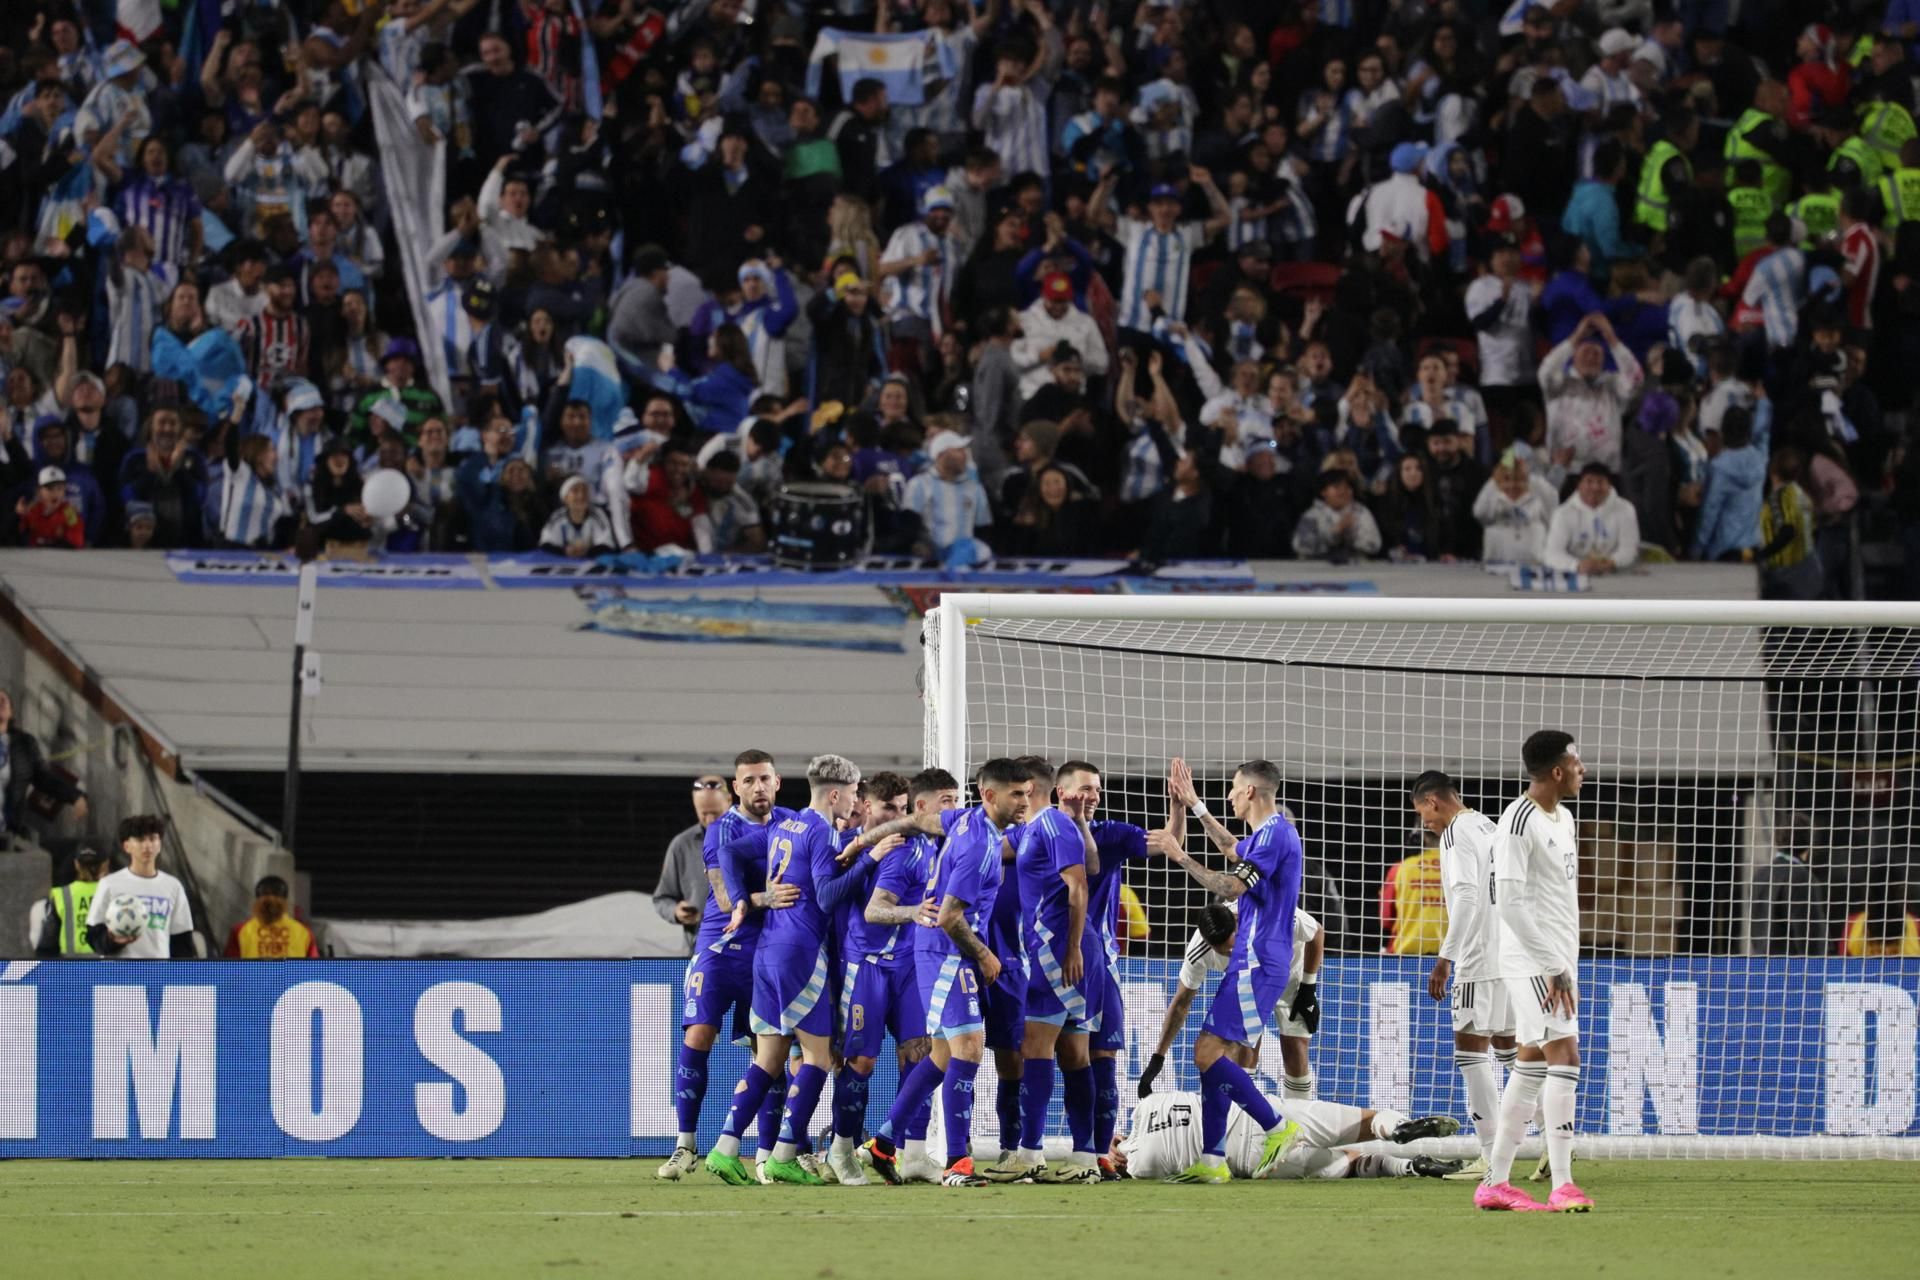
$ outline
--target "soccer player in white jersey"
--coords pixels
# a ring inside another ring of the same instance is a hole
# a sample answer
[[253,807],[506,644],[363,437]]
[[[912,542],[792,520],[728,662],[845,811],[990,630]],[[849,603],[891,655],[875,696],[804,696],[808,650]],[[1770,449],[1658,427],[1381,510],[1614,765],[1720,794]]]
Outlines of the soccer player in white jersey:
[[[1317,919],[1296,906],[1294,920],[1294,951],[1288,986],[1279,1000],[1281,1048],[1285,1074],[1284,1095],[1290,1102],[1311,1099],[1315,1081],[1308,1053],[1310,1037],[1317,1032],[1320,1015],[1317,997],[1318,976],[1324,958],[1325,936]],[[1238,920],[1238,902],[1204,907],[1186,947],[1174,997],[1164,1018],[1158,1044],[1139,1080],[1139,1097],[1147,1097],[1164,1064],[1164,1057],[1184,1026],[1195,997],[1211,975],[1225,971],[1233,949]],[[1227,1052],[1248,1071],[1258,1068],[1259,1045],[1231,1045]]]
[[1463,805],[1455,782],[1444,772],[1429,769],[1413,780],[1410,803],[1424,828],[1440,837],[1440,866],[1448,927],[1428,980],[1428,993],[1435,1002],[1445,999],[1451,978],[1455,1063],[1465,1082],[1469,1111],[1481,1149],[1481,1158],[1460,1171],[1462,1176],[1484,1176],[1490,1159],[1499,1106],[1499,1081],[1488,1051],[1502,1050],[1510,1063],[1515,1046],[1513,1016],[1500,975],[1498,926],[1493,909],[1493,849],[1497,826],[1490,818]]
[[[1577,966],[1579,945],[1578,846],[1574,814],[1561,802],[1579,795],[1586,769],[1570,733],[1541,729],[1523,743],[1522,759],[1531,781],[1525,793],[1505,808],[1494,843],[1492,892],[1500,923],[1500,966],[1515,1018],[1520,1057],[1504,1091],[1488,1172],[1473,1198],[1478,1209],[1587,1212],[1594,1204],[1571,1180],[1571,1151],[1579,1071]],[[1541,1111],[1553,1189],[1544,1207],[1510,1183],[1514,1155],[1537,1102]]]
[[[1409,1158],[1362,1152],[1350,1145],[1377,1140],[1402,1144],[1457,1128],[1450,1117],[1430,1116],[1411,1119],[1395,1110],[1362,1108],[1329,1102],[1286,1100],[1288,1119],[1300,1126],[1300,1138],[1263,1174],[1258,1172],[1266,1135],[1236,1105],[1229,1114],[1226,1147],[1226,1165],[1232,1178],[1289,1180],[1396,1177],[1444,1177],[1461,1163],[1422,1155]],[[1200,1094],[1172,1091],[1144,1098],[1133,1109],[1127,1133],[1114,1135],[1110,1155],[1116,1168],[1135,1179],[1161,1179],[1179,1172],[1201,1156]],[[1270,1106],[1283,1105],[1280,1099],[1268,1098]]]

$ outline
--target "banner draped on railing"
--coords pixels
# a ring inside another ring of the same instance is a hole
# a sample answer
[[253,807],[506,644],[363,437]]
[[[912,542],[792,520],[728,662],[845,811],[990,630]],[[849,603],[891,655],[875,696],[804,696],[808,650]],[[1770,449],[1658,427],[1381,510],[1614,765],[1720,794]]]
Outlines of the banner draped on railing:
[[[673,1078],[683,969],[677,960],[595,961],[15,962],[0,972],[0,1157],[611,1156],[666,1154],[676,1129]],[[1916,1006],[1920,968],[1908,960],[1593,960],[1582,965],[1581,1140],[1666,1138],[1680,1155],[1701,1137],[1755,1139],[1754,1155],[1781,1139],[1838,1138],[1882,1140],[1873,1154],[1910,1151],[1916,1126]],[[1322,974],[1323,1042],[1359,1048],[1314,1056],[1322,1098],[1464,1116],[1445,1007],[1427,999],[1423,959],[1331,958]],[[1129,1040],[1121,1062],[1123,1100],[1130,1101],[1176,979],[1173,962],[1122,960]],[[716,1048],[699,1132],[703,1151],[713,1141],[746,1055],[737,1046]],[[868,1125],[877,1126],[898,1082],[889,1050],[874,1074]],[[1195,1087],[1190,1055],[1196,1011],[1159,1087]],[[1262,1086],[1278,1095],[1283,1068],[1272,1036],[1261,1052]],[[981,1071],[975,1125],[994,1126],[992,1068]]]

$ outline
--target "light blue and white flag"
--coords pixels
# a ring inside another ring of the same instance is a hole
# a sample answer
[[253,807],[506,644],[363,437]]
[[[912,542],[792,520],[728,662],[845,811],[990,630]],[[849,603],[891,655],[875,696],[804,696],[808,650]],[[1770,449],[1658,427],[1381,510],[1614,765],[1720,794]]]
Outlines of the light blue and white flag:
[[842,97],[850,100],[855,84],[862,79],[876,79],[886,86],[890,106],[915,106],[923,104],[926,66],[930,59],[934,62],[936,79],[950,79],[959,72],[950,49],[930,32],[882,34],[825,28],[820,32],[810,57],[806,83],[806,96],[818,98],[823,65],[828,58],[836,56]]
[[581,336],[568,339],[565,348],[572,370],[569,386],[569,398],[585,401],[591,408],[593,439],[612,439],[615,421],[626,406],[626,395],[616,360],[611,348],[599,339]]

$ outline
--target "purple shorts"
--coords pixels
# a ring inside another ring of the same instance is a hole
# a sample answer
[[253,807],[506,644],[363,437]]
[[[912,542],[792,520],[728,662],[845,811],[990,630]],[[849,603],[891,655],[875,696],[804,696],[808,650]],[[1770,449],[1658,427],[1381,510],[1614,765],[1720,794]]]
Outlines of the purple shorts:
[[699,948],[690,961],[683,979],[684,996],[682,1026],[711,1026],[722,1030],[729,1009],[733,1014],[732,1038],[737,1041],[751,1038],[749,1016],[753,979],[753,952],[736,943],[723,943],[719,951]]
[[845,981],[841,1015],[844,1041],[843,1050],[846,1057],[878,1057],[886,1035],[891,1034],[897,1045],[927,1035],[926,1013],[912,956],[901,955],[891,965],[865,960],[851,966]]

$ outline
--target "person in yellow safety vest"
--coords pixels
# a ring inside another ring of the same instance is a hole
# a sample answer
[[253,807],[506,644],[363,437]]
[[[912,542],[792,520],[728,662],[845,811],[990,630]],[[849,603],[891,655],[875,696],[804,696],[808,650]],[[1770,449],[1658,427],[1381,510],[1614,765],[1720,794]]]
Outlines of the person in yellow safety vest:
[[1825,113],[1814,122],[1811,131],[1814,141],[1828,152],[1826,166],[1836,185],[1843,190],[1855,186],[1863,186],[1870,190],[1877,184],[1885,169],[1880,156],[1866,141],[1852,131],[1852,121],[1843,108]]
[[1741,160],[1734,166],[1735,184],[1727,192],[1726,198],[1730,210],[1735,257],[1740,260],[1766,240],[1766,224],[1773,211],[1772,200],[1762,186],[1763,168],[1757,161]]
[[1902,148],[1899,166],[1889,171],[1879,182],[1879,192],[1884,215],[1884,227],[1896,235],[1903,223],[1920,221],[1920,139],[1910,139]]
[[1757,87],[1753,106],[1744,112],[1727,135],[1724,146],[1724,158],[1732,164],[1751,159],[1761,167],[1761,179],[1758,185],[1766,192],[1775,210],[1784,208],[1791,190],[1791,174],[1785,162],[1793,146],[1785,120],[1791,103],[1787,87],[1779,81],[1766,80]]
[[1880,158],[1883,168],[1895,167],[1899,163],[1902,146],[1920,134],[1908,109],[1899,103],[1882,98],[1867,103],[1859,109],[1858,135]]
[[1843,957],[1891,956],[1911,958],[1920,956],[1920,923],[1911,912],[1900,910],[1896,921],[1893,912],[1856,912],[1849,915],[1837,952]]
[[35,954],[44,957],[96,958],[87,938],[86,920],[100,881],[110,869],[110,858],[104,853],[83,845],[75,854],[75,879],[69,883],[57,886],[50,892],[47,911],[35,949]]
[[1809,250],[1824,236],[1837,227],[1841,195],[1831,174],[1823,171],[1807,175],[1807,183],[1812,188],[1791,204],[1786,211],[1789,217],[1798,218],[1806,228],[1806,238],[1801,247]]
[[1640,169],[1633,219],[1653,233],[1666,233],[1677,215],[1676,202],[1684,201],[1693,183],[1693,171],[1689,156],[1698,139],[1698,123],[1692,112],[1683,108],[1669,113],[1667,137],[1657,141],[1648,149]]
[[1446,935],[1447,917],[1439,849],[1433,846],[1400,861],[1388,872],[1380,892],[1380,921],[1388,934],[1387,953],[1397,955],[1436,955]]

